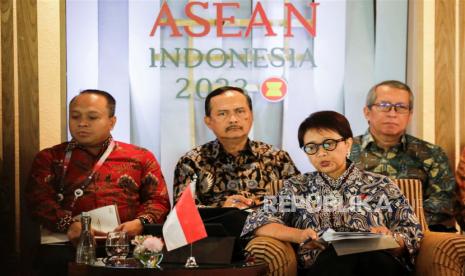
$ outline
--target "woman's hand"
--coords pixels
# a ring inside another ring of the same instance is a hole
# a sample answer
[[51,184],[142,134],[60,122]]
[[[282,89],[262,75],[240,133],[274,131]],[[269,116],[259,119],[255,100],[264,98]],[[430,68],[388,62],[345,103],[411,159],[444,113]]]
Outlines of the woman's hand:
[[302,229],[297,241],[300,245],[302,248],[307,249],[313,250],[315,249],[324,250],[325,246],[321,243],[317,241],[318,237],[317,233],[313,230],[309,228],[303,230]]
[[397,248],[389,249],[388,251],[392,253],[393,255],[398,256],[402,255],[405,249],[405,243],[403,238],[401,234],[396,233],[392,233],[389,229],[384,226],[378,226],[370,228],[370,232],[374,233],[378,233],[386,235],[391,235],[396,241],[399,245],[399,247]]
[[260,236],[264,236],[274,238],[283,241],[295,243],[300,244],[300,246],[306,249],[319,249],[324,250],[325,246],[321,242],[317,241],[318,237],[315,231],[309,228],[305,229],[300,229],[284,225],[277,223],[271,223],[263,225],[255,230],[255,235]]
[[370,230],[371,233],[375,233],[387,235],[392,235],[392,233],[387,227],[383,226],[373,226],[375,227],[371,227]]

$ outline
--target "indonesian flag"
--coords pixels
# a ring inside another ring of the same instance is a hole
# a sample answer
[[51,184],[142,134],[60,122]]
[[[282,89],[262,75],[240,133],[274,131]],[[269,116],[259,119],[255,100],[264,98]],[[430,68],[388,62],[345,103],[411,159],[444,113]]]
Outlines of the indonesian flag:
[[204,238],[207,237],[206,230],[195,203],[194,199],[196,178],[194,176],[194,179],[186,188],[183,192],[179,200],[169,214],[163,226],[163,234],[165,243],[168,251],[170,251]]

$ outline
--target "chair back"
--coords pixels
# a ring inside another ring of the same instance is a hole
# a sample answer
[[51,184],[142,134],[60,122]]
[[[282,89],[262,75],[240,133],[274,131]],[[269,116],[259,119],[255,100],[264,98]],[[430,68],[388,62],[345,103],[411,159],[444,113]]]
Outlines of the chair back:
[[394,182],[396,183],[407,199],[409,204],[411,205],[414,211],[418,218],[422,228],[422,231],[426,231],[428,229],[424,213],[423,205],[422,182],[418,179],[395,179]]

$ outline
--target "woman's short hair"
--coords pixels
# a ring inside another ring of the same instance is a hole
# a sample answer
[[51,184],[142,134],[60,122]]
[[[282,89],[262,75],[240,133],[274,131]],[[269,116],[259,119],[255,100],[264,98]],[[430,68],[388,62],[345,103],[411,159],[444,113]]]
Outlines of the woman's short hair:
[[352,138],[353,134],[351,129],[350,124],[345,116],[337,112],[333,111],[320,111],[310,114],[300,125],[298,131],[298,136],[299,146],[302,147],[304,146],[304,136],[307,131],[311,129],[317,129],[334,131],[340,135],[345,139]]

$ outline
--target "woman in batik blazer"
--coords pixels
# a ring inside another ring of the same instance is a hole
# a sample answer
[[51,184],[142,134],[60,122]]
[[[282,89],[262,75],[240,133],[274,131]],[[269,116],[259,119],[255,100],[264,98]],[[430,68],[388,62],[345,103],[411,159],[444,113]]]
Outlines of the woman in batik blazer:
[[[357,169],[348,159],[353,137],[349,122],[343,115],[332,111],[320,111],[312,114],[300,124],[298,134],[299,144],[306,153],[310,161],[317,171],[294,177],[287,180],[277,197],[269,197],[263,208],[249,215],[243,230],[242,236],[252,235],[272,237],[280,240],[294,243],[297,250],[300,267],[308,270],[309,275],[399,275],[406,274],[413,262],[423,236],[419,222],[411,207],[398,187],[387,177]],[[337,232],[371,232],[392,235],[400,247],[392,249],[338,256],[332,245],[321,242],[320,236],[330,228]]]

